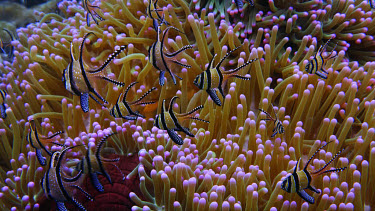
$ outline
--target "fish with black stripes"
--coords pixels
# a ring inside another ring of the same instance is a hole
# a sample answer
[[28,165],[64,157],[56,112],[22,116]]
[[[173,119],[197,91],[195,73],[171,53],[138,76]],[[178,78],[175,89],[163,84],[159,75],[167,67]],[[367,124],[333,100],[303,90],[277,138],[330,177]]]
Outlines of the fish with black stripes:
[[34,119],[29,121],[30,129],[30,130],[26,137],[26,139],[31,146],[31,147],[35,149],[37,160],[39,161],[40,165],[44,166],[47,164],[46,159],[42,154],[42,151],[44,151],[50,156],[52,156],[52,152],[47,149],[46,145],[50,143],[55,144],[53,145],[63,146],[63,145],[55,141],[51,140],[53,138],[65,132],[59,131],[55,133],[50,136],[46,137],[38,133]]
[[340,154],[344,149],[340,150],[332,159],[321,168],[315,172],[311,172],[307,170],[308,165],[315,155],[323,148],[327,145],[333,141],[330,141],[318,149],[310,158],[307,162],[305,166],[302,170],[298,170],[298,164],[301,159],[298,160],[292,174],[287,177],[282,181],[281,188],[285,191],[289,193],[296,193],[304,200],[313,205],[315,201],[313,197],[308,194],[304,189],[308,189],[320,195],[320,191],[311,185],[312,180],[316,177],[323,174],[333,172],[340,172],[346,169],[348,167],[329,169],[330,170],[325,170],[331,162],[335,160]]
[[71,44],[70,54],[71,58],[71,61],[66,69],[64,69],[62,78],[65,88],[70,92],[80,97],[80,103],[81,107],[84,112],[89,112],[89,97],[91,97],[94,101],[103,106],[103,104],[90,93],[92,93],[107,105],[108,103],[93,87],[90,82],[89,78],[97,78],[105,80],[110,82],[118,86],[124,86],[124,83],[109,78],[101,73],[108,64],[126,48],[126,46],[121,46],[118,50],[114,51],[100,67],[96,69],[92,70],[85,70],[85,65],[83,61],[83,49],[84,43],[86,39],[92,32],[85,35],[80,46],[80,51],[79,58],[75,59],[73,55],[73,44]]
[[258,110],[266,114],[267,116],[267,118],[265,119],[260,119],[262,120],[269,121],[273,121],[274,123],[274,127],[272,131],[274,133],[270,136],[273,137],[278,133],[281,134],[285,133],[284,132],[284,128],[281,121],[279,120],[278,116],[273,107],[272,105],[273,112],[274,110],[275,118],[274,118],[267,112],[262,109],[260,109]]
[[[243,7],[243,0],[234,0],[235,3],[237,8],[240,9]],[[254,4],[253,0],[245,0],[250,6],[254,6]]]
[[86,11],[86,20],[87,26],[90,26],[90,15],[94,21],[98,26],[99,24],[97,19],[100,19],[98,20],[102,21],[105,19],[99,15],[94,9],[100,9],[100,7],[96,6],[90,4],[89,0],[83,0],[82,3],[83,3],[83,7]]
[[5,90],[1,90],[0,88],[0,114],[2,119],[5,119],[7,115],[6,112],[5,102],[7,93],[6,92]]
[[184,64],[175,59],[176,56],[188,49],[190,49],[194,47],[191,45],[187,45],[172,53],[167,53],[164,44],[166,37],[167,39],[167,34],[170,29],[173,29],[181,33],[183,33],[178,29],[172,26],[167,27],[164,31],[162,37],[160,37],[161,30],[159,25],[158,27],[157,34],[157,40],[156,42],[152,44],[148,51],[149,53],[148,58],[149,62],[153,65],[153,67],[160,71],[159,78],[159,83],[162,87],[164,84],[164,78],[165,72],[168,72],[171,76],[174,84],[176,84],[176,78],[174,77],[178,77],[181,81],[183,79],[182,78],[173,73],[169,66],[170,61],[171,62],[186,68],[190,68],[192,66]]
[[122,93],[119,96],[116,103],[112,109],[110,111],[110,115],[116,118],[122,118],[128,120],[134,120],[138,118],[139,117],[144,118],[146,117],[142,115],[138,112],[132,110],[131,106],[134,105],[146,105],[156,103],[153,101],[146,101],[148,102],[142,101],[142,100],[154,90],[157,88],[153,87],[141,96],[139,99],[132,102],[127,102],[126,99],[127,95],[129,91],[134,85],[138,83],[139,82],[134,82],[129,85],[125,91],[125,92],[123,97],[121,101]]
[[2,30],[10,37],[10,41],[8,42],[4,42],[3,39],[0,38],[0,49],[2,53],[2,54],[6,55],[9,60],[13,58],[14,56],[14,47],[11,43],[11,41],[14,41],[14,37],[11,32],[7,29],[3,28]]
[[[161,9],[157,9],[157,4],[158,0],[156,0],[153,4],[152,1],[154,0],[149,0],[149,3],[146,9],[146,13],[148,17],[152,20],[155,31],[158,31],[159,24],[159,22],[161,26],[161,24],[170,25],[164,18],[164,13],[162,17],[158,12],[161,11],[164,11]],[[153,10],[152,8],[153,5]]]
[[112,165],[117,168],[122,175],[123,175],[123,179],[125,179],[125,177],[119,168],[114,163],[119,161],[119,158],[111,159],[105,158],[101,155],[101,151],[107,139],[111,136],[115,134],[116,133],[111,133],[107,135],[106,135],[101,139],[96,147],[96,148],[95,152],[91,152],[91,150],[89,147],[86,151],[86,154],[82,159],[76,166],[76,170],[81,171],[85,174],[88,174],[91,180],[91,182],[95,189],[99,191],[99,192],[103,192],[104,188],[98,178],[98,174],[100,174],[104,176],[111,185],[112,181],[110,176],[107,172],[104,167],[104,164],[107,164]]
[[216,92],[216,89],[218,89],[224,99],[224,93],[222,87],[223,81],[224,81],[232,77],[235,77],[244,80],[250,80],[250,78],[239,75],[235,73],[258,59],[257,58],[248,61],[242,65],[238,67],[233,70],[225,71],[220,70],[221,65],[225,59],[241,46],[234,49],[226,54],[219,62],[214,68],[213,64],[214,60],[217,54],[212,58],[206,70],[201,73],[202,74],[197,75],[193,83],[200,89],[206,91],[214,102],[219,106],[223,105]]
[[56,203],[57,210],[62,211],[66,211],[65,202],[68,202],[72,204],[77,208],[82,211],[87,209],[81,204],[72,196],[75,189],[81,191],[85,196],[91,200],[93,200],[93,197],[81,188],[78,184],[82,182],[83,178],[83,174],[82,171],[78,172],[75,176],[71,177],[66,177],[62,171],[62,164],[64,156],[68,150],[72,149],[78,146],[71,146],[73,147],[68,147],[60,151],[55,151],[52,155],[50,160],[49,165],[41,181],[41,185],[46,197],[51,200],[54,200]]
[[328,56],[324,58],[323,55],[324,52],[327,46],[327,45],[333,37],[331,37],[325,44],[320,46],[318,50],[314,56],[313,59],[310,60],[305,67],[305,71],[310,74],[315,74],[319,76],[319,77],[323,79],[327,79],[328,75],[328,73],[324,68],[326,61],[327,61],[336,57],[338,55],[332,56],[332,55],[337,45],[337,43],[331,52]]
[[195,112],[203,108],[203,104],[197,107],[186,113],[180,114],[174,113],[173,108],[174,101],[179,97],[175,96],[171,99],[169,106],[169,108],[170,109],[166,110],[165,105],[165,99],[163,100],[161,108],[161,113],[157,115],[154,122],[154,126],[158,128],[163,130],[167,130],[167,132],[169,136],[176,144],[181,145],[183,144],[183,139],[175,132],[177,131],[181,131],[185,133],[187,135],[194,138],[194,134],[191,133],[188,128],[183,127],[179,122],[184,121],[182,120],[189,119],[198,120],[207,123],[209,123],[209,121],[205,120],[195,117],[192,116]]

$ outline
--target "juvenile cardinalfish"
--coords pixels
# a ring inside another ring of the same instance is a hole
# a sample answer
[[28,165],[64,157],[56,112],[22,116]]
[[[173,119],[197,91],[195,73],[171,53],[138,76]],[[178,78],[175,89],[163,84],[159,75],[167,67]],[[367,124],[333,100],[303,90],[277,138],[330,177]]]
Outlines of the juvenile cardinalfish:
[[332,54],[335,49],[337,45],[337,43],[334,48],[328,56],[324,58],[322,54],[323,54],[325,49],[326,49],[327,45],[332,38],[332,36],[325,44],[320,46],[313,59],[311,59],[305,67],[305,70],[307,73],[319,75],[318,76],[323,79],[327,79],[328,73],[324,68],[324,66],[327,60],[331,59],[336,57],[337,56],[332,56]]
[[[235,3],[237,8],[240,9],[243,7],[243,0],[234,0]],[[253,0],[246,0],[246,2],[248,2],[250,6],[254,6],[254,4]]]
[[[149,3],[146,9],[146,13],[149,18],[153,21],[153,26],[156,32],[157,31],[158,32],[159,23],[161,24],[170,25],[166,20],[165,22],[164,16],[163,14],[163,18],[158,12],[163,10],[160,9],[157,9],[157,4],[158,0],[156,0],[153,4],[152,1],[154,0],[149,0]],[[152,8],[151,6],[153,6],[153,10]],[[154,14],[156,15],[153,15]]]
[[192,45],[188,45],[184,46],[180,49],[172,53],[169,53],[165,52],[164,45],[165,40],[168,32],[171,28],[181,33],[182,33],[180,30],[174,27],[170,26],[168,27],[164,30],[162,38],[160,38],[160,34],[161,30],[159,25],[158,27],[157,34],[157,41],[154,43],[152,45],[149,49],[149,55],[148,57],[149,61],[154,67],[155,68],[160,71],[159,79],[159,83],[162,87],[164,84],[164,75],[166,71],[171,75],[174,84],[176,84],[176,81],[175,76],[181,79],[183,79],[173,73],[170,68],[168,63],[171,62],[187,68],[189,68],[192,66],[184,64],[174,59],[177,55],[188,49],[190,49],[194,47]]
[[154,90],[157,88],[153,87],[144,94],[137,100],[132,102],[127,102],[126,99],[128,92],[134,85],[138,83],[139,82],[132,82],[127,88],[121,101],[122,92],[118,97],[117,102],[114,106],[110,111],[110,115],[116,118],[122,118],[128,120],[134,120],[138,118],[139,117],[146,118],[138,112],[132,110],[130,106],[133,105],[143,105],[152,104],[156,102],[150,101],[147,102],[141,101]]
[[92,196],[85,191],[78,185],[81,181],[82,171],[78,172],[75,177],[65,177],[62,172],[62,164],[63,158],[66,152],[76,146],[66,148],[61,151],[56,151],[52,154],[49,165],[41,181],[41,185],[44,192],[47,198],[55,201],[57,206],[57,210],[62,211],[66,211],[67,209],[64,203],[67,202],[71,203],[77,208],[82,211],[86,210],[84,206],[77,201],[73,196],[73,188],[80,190],[85,196],[91,200],[93,200]]
[[90,4],[89,0],[84,0],[83,2],[83,6],[86,11],[86,20],[87,26],[90,26],[90,16],[91,16],[95,23],[98,25],[98,18],[101,21],[105,20],[93,9],[100,9],[100,7],[96,6]]
[[49,156],[52,156],[52,152],[49,151],[45,146],[46,144],[51,143],[56,145],[63,146],[63,145],[57,142],[52,141],[51,139],[60,134],[64,133],[63,131],[59,131],[55,133],[48,137],[42,136],[42,135],[38,133],[35,122],[34,120],[30,120],[29,123],[30,127],[30,131],[27,135],[26,139],[31,146],[31,147],[35,149],[36,153],[36,156],[40,164],[40,165],[45,166],[46,164],[46,159],[42,154],[42,150],[46,152]]
[[88,174],[90,177],[92,184],[95,188],[97,191],[101,192],[105,191],[103,186],[100,182],[97,175],[100,174],[104,176],[111,185],[112,181],[110,176],[107,172],[104,167],[104,164],[110,164],[115,166],[120,172],[123,176],[123,180],[125,178],[123,174],[119,168],[114,164],[112,163],[120,161],[119,160],[119,158],[113,159],[108,159],[101,156],[101,152],[103,145],[109,137],[116,133],[110,133],[102,138],[98,144],[94,153],[93,154],[89,148],[87,149],[85,157],[77,164],[76,169],[83,172],[84,174]]
[[70,54],[71,58],[71,61],[68,66],[63,72],[63,80],[65,88],[70,92],[80,97],[80,101],[81,107],[84,112],[89,112],[89,97],[91,97],[94,101],[103,106],[91,93],[95,95],[102,101],[107,104],[108,103],[92,86],[89,80],[89,77],[94,77],[106,80],[118,86],[124,86],[124,83],[111,79],[99,73],[118,55],[124,50],[126,49],[126,46],[122,46],[117,50],[112,53],[103,64],[102,66],[95,70],[90,70],[86,71],[85,66],[83,62],[83,48],[85,40],[92,32],[85,35],[80,46],[80,52],[78,60],[74,58],[73,53],[73,44],[71,44]]
[[287,177],[282,181],[281,188],[285,191],[289,193],[296,193],[304,200],[311,204],[315,201],[313,197],[308,194],[304,189],[309,189],[314,192],[320,194],[320,191],[319,191],[311,185],[313,178],[325,173],[336,172],[340,172],[346,169],[347,167],[331,169],[329,170],[325,170],[328,165],[337,158],[344,149],[340,150],[332,159],[321,168],[314,172],[307,171],[307,167],[314,156],[323,148],[327,145],[333,141],[330,141],[318,149],[310,158],[303,169],[298,171],[298,165],[300,158],[297,162],[292,174]]
[[0,110],[1,118],[4,119],[5,119],[7,115],[6,112],[5,102],[7,93],[6,92],[6,91],[0,89]]
[[271,115],[267,112],[262,109],[259,109],[259,110],[267,115],[267,118],[265,119],[260,119],[263,120],[268,121],[270,120],[274,122],[274,128],[272,132],[274,133],[270,136],[273,137],[278,133],[281,134],[285,133],[284,132],[284,128],[281,121],[279,119],[276,112],[275,111],[272,105],[273,112],[274,110],[275,118],[271,117]]
[[236,72],[248,65],[257,60],[257,58],[250,60],[239,67],[238,67],[233,70],[225,71],[220,71],[220,67],[224,60],[240,47],[239,46],[226,54],[219,62],[214,68],[213,62],[217,54],[212,58],[206,70],[200,74],[196,77],[193,83],[200,89],[206,91],[214,102],[219,106],[221,106],[221,102],[215,90],[218,89],[224,99],[224,93],[222,87],[223,81],[231,77],[235,77],[244,80],[251,80],[249,78],[236,74]]
[[173,111],[173,107],[174,101],[179,97],[175,96],[171,99],[168,110],[165,109],[165,99],[163,100],[161,109],[161,113],[157,115],[154,122],[154,126],[158,128],[163,130],[167,130],[167,132],[169,136],[176,144],[181,145],[183,144],[183,139],[174,131],[181,131],[185,133],[187,135],[194,138],[194,134],[191,133],[188,128],[183,127],[179,122],[185,119],[190,119],[197,120],[208,123],[210,122],[196,117],[192,117],[193,113],[203,108],[203,104],[186,113],[181,114],[177,114]]

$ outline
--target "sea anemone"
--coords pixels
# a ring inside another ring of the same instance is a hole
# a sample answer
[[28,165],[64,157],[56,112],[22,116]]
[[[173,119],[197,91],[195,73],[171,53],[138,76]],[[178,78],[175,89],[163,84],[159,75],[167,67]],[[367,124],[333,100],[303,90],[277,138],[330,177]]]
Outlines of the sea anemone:
[[[36,12],[39,21],[17,30],[18,40],[12,41],[14,48],[14,60],[0,64],[1,78],[0,89],[6,90],[6,119],[0,119],[1,152],[0,175],[0,209],[37,209],[52,202],[44,199],[40,181],[46,169],[40,166],[33,150],[26,141],[30,118],[35,120],[41,134],[51,134],[59,129],[66,132],[54,140],[65,146],[83,145],[87,147],[93,146],[106,134],[116,132],[108,141],[105,150],[109,156],[121,156],[118,168],[127,177],[123,180],[117,168],[107,167],[115,182],[111,186],[104,178],[99,178],[104,187],[104,193],[96,192],[88,178],[80,185],[94,197],[93,203],[77,193],[77,197],[89,210],[113,195],[113,206],[107,205],[102,208],[144,210],[204,210],[281,209],[296,208],[300,209],[333,210],[341,208],[362,210],[366,207],[374,207],[375,195],[371,192],[374,188],[375,144],[374,140],[375,126],[375,65],[373,53],[374,16],[367,3],[356,1],[270,1],[266,2],[256,1],[253,8],[247,3],[237,11],[226,1],[158,1],[158,7],[166,22],[184,33],[170,31],[164,47],[171,53],[187,45],[194,45],[177,57],[180,63],[190,65],[189,69],[171,65],[174,73],[182,78],[175,86],[169,78],[164,86],[158,85],[159,73],[148,60],[148,48],[156,41],[157,33],[145,11],[150,1],[107,1],[93,1],[97,12],[104,20],[87,26],[84,9],[77,1],[63,1],[58,4],[62,15]],[[151,93],[149,98],[158,103],[141,106],[136,109],[146,117],[131,121],[112,117],[109,112],[123,88],[98,80],[90,81],[94,88],[110,103],[104,107],[90,100],[90,110],[87,114],[81,110],[79,97],[67,92],[61,80],[63,71],[70,62],[69,48],[72,42],[76,53],[83,36],[90,32],[96,33],[84,43],[83,62],[93,69],[100,66],[114,50],[123,45],[128,47],[105,70],[108,76],[129,85],[136,80],[140,84],[130,89],[127,100],[135,100],[152,87],[157,87],[158,91]],[[312,183],[322,194],[314,193],[315,205],[304,202],[298,195],[285,192],[281,189],[281,182],[293,169],[298,159],[302,157],[302,164],[325,142],[334,141],[325,150],[321,150],[310,165],[309,170],[319,169],[339,151],[344,150],[334,167],[348,167],[345,171],[315,178]],[[256,60],[239,71],[238,75],[252,77],[248,82],[232,77],[223,84],[225,96],[218,107],[204,90],[200,90],[192,84],[196,76],[204,71],[216,53],[215,64],[229,52],[238,47],[237,51],[222,63],[222,71],[232,70],[251,60]],[[160,104],[165,98],[168,102],[174,96],[180,97],[172,108],[182,114],[200,105],[199,118],[209,120],[210,124],[193,120],[181,122],[182,126],[188,127],[195,137],[188,137],[179,132],[184,140],[182,145],[176,145],[163,130],[153,127],[154,116],[160,112]],[[327,80],[306,72],[304,67],[323,43],[333,37],[327,51],[331,51],[336,42],[335,58],[327,61],[324,67],[328,74]],[[273,114],[273,108],[286,131],[271,138],[274,123],[265,120],[258,108]],[[64,170],[71,173],[83,153],[78,146],[69,156]],[[49,144],[48,148],[54,151],[62,148]],[[123,169],[127,162],[132,162],[132,169]],[[118,190],[128,186],[127,192]],[[198,13],[196,7],[205,8]],[[168,26],[160,25],[163,30]]]

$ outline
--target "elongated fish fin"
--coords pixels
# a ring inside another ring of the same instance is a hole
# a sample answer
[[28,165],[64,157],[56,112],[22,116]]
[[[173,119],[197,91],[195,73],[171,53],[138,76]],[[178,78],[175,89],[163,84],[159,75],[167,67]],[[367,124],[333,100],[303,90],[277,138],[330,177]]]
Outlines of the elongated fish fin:
[[94,188],[100,192],[103,192],[104,191],[104,187],[103,186],[100,182],[96,173],[90,173],[90,178],[92,182],[92,183],[94,186]]
[[93,100],[99,104],[104,107],[107,107],[105,105],[100,102],[91,94],[88,95],[93,99]]
[[[129,120],[136,120],[137,118],[137,116],[125,115],[127,116],[123,117],[124,119]],[[142,118],[143,118],[143,117],[142,116]]]
[[80,104],[82,109],[85,113],[89,111],[89,93],[81,93],[80,98]]
[[71,186],[81,191],[89,200],[93,201],[94,200],[92,196],[80,187],[81,186],[75,185],[73,185]]
[[125,50],[127,46],[125,45],[122,46],[121,45],[119,49],[114,51],[113,53],[109,55],[107,59],[99,68],[95,70],[92,70],[86,71],[92,74],[95,73],[101,72],[107,65],[111,63],[111,61],[117,57],[121,52]]
[[183,127],[178,124],[180,131],[184,132],[186,134],[191,137],[194,137],[194,133],[193,135],[189,130],[189,128]]
[[117,81],[118,80],[114,80],[110,78],[103,76],[100,77],[100,78],[112,83],[118,86],[122,87],[126,84],[125,83]]
[[40,149],[36,149],[36,156],[41,166],[45,166],[46,164],[46,158],[42,156],[41,151]]
[[172,141],[174,141],[176,144],[181,145],[183,144],[183,139],[172,129],[168,129],[168,128],[166,129],[169,136]]
[[314,204],[315,201],[313,197],[308,194],[302,189],[303,190],[298,191],[297,194],[303,199],[307,202],[311,204]]
[[56,200],[56,206],[58,211],[68,211],[67,208],[66,208],[64,203],[62,202],[57,202]]
[[6,113],[6,109],[5,104],[0,104],[0,108],[1,118],[4,119],[6,118],[7,114]]
[[71,199],[69,201],[73,204],[81,211],[86,211],[86,208],[75,199],[76,198],[71,197]]
[[319,191],[314,187],[310,185],[307,187],[307,188],[314,192],[318,193],[319,195],[320,193],[320,191]]
[[[333,141],[330,141],[328,142],[315,151],[315,153],[310,157],[305,166],[303,170],[306,171],[307,171],[307,167],[311,161],[319,151]],[[319,172],[319,171],[320,170],[316,171]]]
[[209,95],[211,98],[215,103],[216,104],[219,106],[220,106],[222,105],[220,100],[216,93],[217,92],[213,89],[209,89],[207,90],[206,90]]

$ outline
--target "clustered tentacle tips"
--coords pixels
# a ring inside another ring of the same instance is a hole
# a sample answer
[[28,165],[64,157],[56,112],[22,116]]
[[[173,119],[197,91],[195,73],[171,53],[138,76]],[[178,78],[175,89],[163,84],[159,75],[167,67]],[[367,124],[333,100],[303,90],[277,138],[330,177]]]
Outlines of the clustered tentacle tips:
[[[91,1],[80,2],[63,0],[58,5],[59,13],[33,12],[38,22],[16,30],[8,28],[9,32],[0,29],[1,46],[0,83],[0,161],[0,210],[37,210],[55,201],[58,209],[209,210],[369,210],[375,207],[374,175],[375,155],[374,135],[375,88],[374,23],[373,1],[287,1],[281,0],[259,1],[239,0],[125,1],[121,0]],[[297,168],[303,162],[304,168]]]

